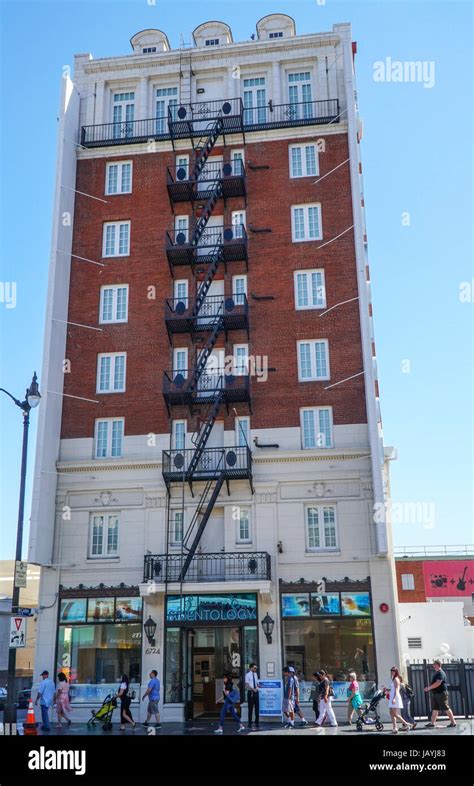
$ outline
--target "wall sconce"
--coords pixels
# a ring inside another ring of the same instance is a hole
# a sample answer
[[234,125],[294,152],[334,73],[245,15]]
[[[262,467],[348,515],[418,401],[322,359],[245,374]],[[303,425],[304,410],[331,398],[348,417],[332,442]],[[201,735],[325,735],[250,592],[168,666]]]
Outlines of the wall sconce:
[[154,620],[153,620],[150,615],[144,626],[145,633],[147,637],[149,643],[151,647],[154,647],[156,642],[155,641],[154,636],[157,626]]
[[267,643],[272,644],[272,634],[274,626],[274,621],[267,612],[266,616],[261,621],[262,628],[267,640]]
[[283,552],[283,548],[282,541],[278,541],[277,546],[277,550],[279,554],[282,554]]

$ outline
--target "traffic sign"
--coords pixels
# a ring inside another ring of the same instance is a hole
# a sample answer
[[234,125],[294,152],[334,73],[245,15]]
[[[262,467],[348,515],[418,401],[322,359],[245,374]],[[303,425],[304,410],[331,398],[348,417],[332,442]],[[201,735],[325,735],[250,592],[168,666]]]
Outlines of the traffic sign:
[[15,563],[15,567],[14,586],[17,588],[27,588],[27,568],[28,562],[16,561]]
[[10,633],[9,648],[21,648],[26,646],[26,628],[27,622],[25,617],[21,616],[14,616],[10,618]]

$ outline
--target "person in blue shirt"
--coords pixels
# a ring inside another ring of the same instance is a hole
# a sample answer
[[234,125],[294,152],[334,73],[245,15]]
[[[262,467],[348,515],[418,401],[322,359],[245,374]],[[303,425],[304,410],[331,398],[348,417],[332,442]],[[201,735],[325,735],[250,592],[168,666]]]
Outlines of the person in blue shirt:
[[41,730],[49,732],[51,729],[49,719],[49,709],[52,705],[56,690],[53,680],[49,678],[49,672],[46,670],[41,673],[42,681],[39,686],[35,704],[36,706],[40,702],[41,713],[42,717],[42,723]]
[[147,719],[143,725],[148,726],[152,715],[155,715],[156,725],[157,728],[161,728],[160,714],[159,711],[160,689],[160,681],[157,677],[157,670],[152,670],[149,675],[150,677],[146,691],[142,698],[143,702],[148,695]]

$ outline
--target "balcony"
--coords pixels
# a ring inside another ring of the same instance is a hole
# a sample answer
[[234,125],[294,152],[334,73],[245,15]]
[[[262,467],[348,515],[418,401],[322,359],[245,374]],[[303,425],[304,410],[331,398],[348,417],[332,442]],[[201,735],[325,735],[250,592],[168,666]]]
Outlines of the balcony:
[[198,139],[208,134],[218,117],[222,119],[222,134],[270,129],[314,125],[322,125],[339,122],[339,99],[274,105],[270,102],[262,107],[244,108],[240,97],[227,100],[219,101],[198,102],[178,107],[170,107],[169,116],[132,121],[83,126],[81,132],[81,145],[85,147],[96,147],[140,143],[152,140],[172,140],[184,138]]
[[[224,473],[225,480],[247,480],[252,478],[252,454],[249,448],[245,446],[206,448],[202,451],[197,467],[192,469],[192,482],[215,480],[217,475]],[[193,449],[162,451],[162,472],[166,485],[175,482],[191,479],[189,468],[195,452]]]
[[219,251],[222,255],[221,259],[224,263],[243,260],[248,263],[248,254],[247,250],[248,242],[247,234],[244,226],[240,224],[234,226],[206,227],[197,244],[193,239],[193,229],[174,229],[166,232],[166,252],[171,271],[173,266],[188,266],[194,264],[209,264]]
[[192,168],[188,166],[167,167],[167,186],[169,198],[171,203],[206,201],[213,195],[218,186],[219,194],[225,199],[233,197],[246,197],[246,173],[241,159],[226,163],[214,163],[209,159],[197,180],[193,178]]
[[[184,583],[232,582],[271,581],[271,562],[270,555],[265,552],[249,552],[227,553],[197,553],[193,558],[190,566],[184,578]],[[178,582],[186,554],[164,554],[160,555],[146,555],[144,559],[144,582],[152,581],[158,584]]]
[[250,376],[247,370],[239,370],[239,374],[231,372],[228,368],[205,371],[200,375],[197,386],[192,384],[193,369],[187,370],[176,370],[164,372],[163,385],[163,394],[167,408],[174,405],[203,405],[213,403],[219,394],[223,394],[221,399],[227,404],[242,402],[250,404]]
[[169,299],[165,301],[165,322],[170,339],[172,334],[187,333],[193,335],[198,332],[213,330],[217,319],[222,319],[223,328],[226,333],[230,330],[246,330],[249,334],[248,307],[248,301],[245,294],[237,294],[232,297],[214,296],[207,295],[197,314],[196,311],[197,298]]

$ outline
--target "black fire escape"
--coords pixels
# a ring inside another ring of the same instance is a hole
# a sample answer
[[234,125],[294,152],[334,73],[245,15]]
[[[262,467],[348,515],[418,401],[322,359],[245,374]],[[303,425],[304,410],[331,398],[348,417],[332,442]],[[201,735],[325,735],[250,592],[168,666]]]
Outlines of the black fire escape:
[[[192,417],[197,417],[197,427],[191,439],[194,448],[172,449],[163,453],[163,475],[168,493],[168,533],[172,511],[170,503],[172,485],[187,483],[194,497],[196,483],[204,483],[195,512],[182,538],[182,564],[178,580],[183,581],[190,567],[205,528],[224,483],[230,493],[229,482],[236,479],[247,479],[253,492],[251,454],[248,445],[233,447],[206,447],[213,427],[223,407],[244,402],[251,412],[250,379],[248,368],[223,367],[211,368],[208,362],[219,338],[223,335],[227,344],[229,330],[246,330],[249,336],[248,302],[245,294],[209,296],[210,287],[222,265],[226,273],[228,262],[244,261],[248,265],[246,232],[244,225],[207,227],[218,200],[246,196],[245,170],[240,160],[212,167],[209,157],[219,139],[227,133],[244,132],[242,105],[240,99],[233,102],[209,102],[205,116],[195,113],[195,106],[184,104],[169,111],[168,124],[172,141],[189,137],[194,147],[194,162],[190,167],[180,166],[167,169],[167,186],[171,207],[180,202],[203,205],[198,218],[187,229],[176,229],[167,233],[166,249],[171,275],[181,266],[191,267],[195,283],[195,295],[167,300],[165,304],[165,322],[171,346],[175,334],[188,333],[192,338],[195,358],[187,367],[164,372],[163,393],[169,417],[174,406],[187,406]],[[200,132],[201,136],[197,145],[193,142]],[[184,501],[184,485],[181,490]]]

